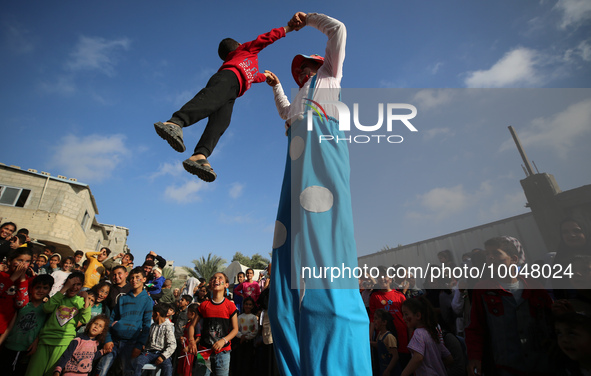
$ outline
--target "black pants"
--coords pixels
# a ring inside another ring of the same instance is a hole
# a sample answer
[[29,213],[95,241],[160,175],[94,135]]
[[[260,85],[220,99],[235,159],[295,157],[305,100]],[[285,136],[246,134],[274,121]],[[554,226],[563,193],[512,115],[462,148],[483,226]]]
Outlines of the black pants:
[[206,86],[192,99],[184,105],[181,109],[174,113],[169,122],[177,124],[183,127],[187,127],[207,117],[209,118],[208,122],[199,142],[195,148],[193,155],[202,154],[207,157],[212,153],[219,139],[228,127],[230,123],[234,102],[238,95],[240,90],[238,78],[236,77],[235,73],[229,70],[222,70],[211,77]]

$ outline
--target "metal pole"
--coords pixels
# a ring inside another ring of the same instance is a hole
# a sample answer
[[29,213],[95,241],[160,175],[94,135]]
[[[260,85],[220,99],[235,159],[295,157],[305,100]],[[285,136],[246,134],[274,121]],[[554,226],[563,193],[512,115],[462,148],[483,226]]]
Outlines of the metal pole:
[[527,176],[533,175],[534,173],[531,165],[524,150],[516,133],[512,126],[508,126],[509,130],[511,134],[519,152],[521,156],[528,174],[530,174]]

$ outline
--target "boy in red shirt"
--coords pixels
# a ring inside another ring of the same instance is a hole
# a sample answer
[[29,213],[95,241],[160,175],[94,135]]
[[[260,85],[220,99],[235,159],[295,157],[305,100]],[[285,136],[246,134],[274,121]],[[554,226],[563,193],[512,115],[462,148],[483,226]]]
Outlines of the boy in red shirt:
[[167,141],[173,149],[179,152],[185,152],[182,129],[208,117],[209,119],[201,138],[191,157],[183,162],[184,169],[207,182],[213,182],[217,176],[206,159],[213,151],[219,139],[230,123],[234,103],[237,97],[242,96],[250,87],[252,83],[264,82],[269,74],[259,72],[257,55],[261,50],[295,29],[288,25],[258,36],[255,40],[242,44],[230,38],[226,38],[220,42],[218,53],[224,62],[218,72],[211,77],[205,88],[179,110],[173,114],[172,118],[166,122],[158,122],[154,124],[157,134]]
[[398,350],[400,357],[400,364],[403,369],[410,359],[410,354],[407,346],[409,342],[407,326],[403,318],[401,308],[403,303],[406,299],[404,295],[400,292],[391,288],[392,282],[392,278],[388,277],[387,268],[383,266],[379,266],[380,274],[378,281],[379,290],[375,290],[370,297],[369,309],[370,327],[370,337],[373,342],[374,330],[373,318],[376,310],[383,309],[390,313],[393,318],[397,333],[396,337],[398,342]]

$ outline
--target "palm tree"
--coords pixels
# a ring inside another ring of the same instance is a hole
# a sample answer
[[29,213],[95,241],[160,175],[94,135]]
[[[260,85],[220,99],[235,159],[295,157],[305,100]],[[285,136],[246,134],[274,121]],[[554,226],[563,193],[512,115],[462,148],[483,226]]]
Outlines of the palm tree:
[[[198,260],[192,260],[194,266],[194,270],[198,277],[203,277],[207,282],[217,272],[222,271],[227,261],[218,256],[213,256],[210,252],[206,260],[202,255]],[[191,270],[188,267],[187,270]]]

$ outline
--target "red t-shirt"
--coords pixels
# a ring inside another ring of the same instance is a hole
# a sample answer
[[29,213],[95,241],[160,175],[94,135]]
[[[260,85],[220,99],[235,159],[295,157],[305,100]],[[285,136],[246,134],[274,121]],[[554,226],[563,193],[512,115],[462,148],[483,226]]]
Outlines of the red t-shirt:
[[241,44],[237,49],[229,53],[226,60],[218,71],[225,70],[230,70],[234,72],[239,80],[240,90],[238,96],[242,96],[251,86],[252,82],[257,83],[263,82],[267,79],[264,74],[259,72],[258,61],[258,53],[267,46],[277,40],[285,36],[285,29],[281,27],[274,29],[267,33],[259,35],[255,40]]
[[[233,302],[225,298],[221,303],[215,303],[210,300],[204,301],[199,307],[199,315],[203,321],[203,327],[202,325],[200,348],[210,349],[214,344],[232,331],[232,317],[238,313],[237,309]],[[230,342],[228,340],[228,344],[219,352],[231,350]]]
[[378,290],[371,295],[369,304],[370,312],[370,322],[373,322],[374,314],[377,309],[383,309],[389,312],[394,317],[394,324],[397,330],[398,348],[399,352],[407,353],[410,351],[407,349],[408,339],[407,326],[403,318],[401,310],[401,305],[406,299],[404,295],[396,290],[392,290],[388,292],[380,291]]

